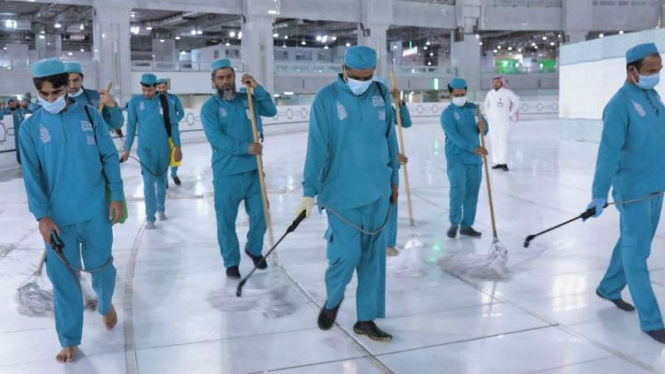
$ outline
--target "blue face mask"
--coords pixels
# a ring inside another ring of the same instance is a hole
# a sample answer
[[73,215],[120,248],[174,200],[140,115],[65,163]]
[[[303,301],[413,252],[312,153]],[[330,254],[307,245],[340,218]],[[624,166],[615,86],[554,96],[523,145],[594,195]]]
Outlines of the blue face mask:
[[639,87],[646,90],[655,88],[658,84],[660,81],[660,73],[654,73],[656,74],[648,75],[639,75],[639,81],[635,84]]
[[360,81],[349,78],[347,78],[347,84],[352,92],[356,95],[359,96],[363,94],[370,86],[373,82],[372,80],[366,81]]
[[41,97],[42,96],[38,97],[40,104],[44,109],[50,113],[55,114],[59,113],[65,108],[67,103],[65,97],[67,95],[62,95],[64,96],[59,97],[55,102],[51,103]]

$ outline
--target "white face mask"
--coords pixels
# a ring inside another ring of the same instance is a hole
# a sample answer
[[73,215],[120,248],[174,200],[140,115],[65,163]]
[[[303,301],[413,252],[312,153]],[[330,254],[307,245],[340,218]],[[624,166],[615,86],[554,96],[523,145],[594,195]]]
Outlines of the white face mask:
[[372,80],[366,81],[359,81],[354,79],[348,78],[347,79],[347,84],[352,92],[356,95],[359,96],[363,94],[370,86],[373,82]]
[[50,113],[55,114],[59,113],[65,108],[67,103],[65,97],[67,95],[62,95],[64,96],[59,97],[55,102],[51,103],[41,97],[42,96],[38,97],[40,104],[44,109]]
[[82,86],[77,92],[73,94],[69,94],[70,97],[74,97],[75,98],[79,96],[84,93]]
[[452,99],[452,103],[457,106],[460,107],[464,106],[467,102],[467,97],[465,96],[461,96],[463,97],[453,97]]

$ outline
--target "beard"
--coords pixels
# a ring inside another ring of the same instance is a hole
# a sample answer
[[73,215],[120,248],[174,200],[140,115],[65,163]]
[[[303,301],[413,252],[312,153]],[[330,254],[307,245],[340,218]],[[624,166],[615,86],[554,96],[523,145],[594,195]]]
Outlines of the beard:
[[221,98],[225,101],[232,101],[237,97],[237,93],[235,89],[235,85],[228,87],[222,87],[221,90],[218,86],[217,89],[218,93]]

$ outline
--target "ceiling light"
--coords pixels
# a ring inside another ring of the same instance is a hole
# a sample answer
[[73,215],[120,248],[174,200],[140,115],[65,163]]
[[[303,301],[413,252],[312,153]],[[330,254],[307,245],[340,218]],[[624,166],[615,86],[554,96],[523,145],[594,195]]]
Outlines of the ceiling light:
[[72,52],[68,52],[68,56],[73,56],[73,53]]
[[497,48],[497,49],[501,50],[502,48],[502,47],[500,44]]
[[80,26],[80,30],[83,31],[85,28],[84,24],[81,24]]
[[321,39],[322,44],[323,43],[326,43],[328,39],[328,35],[324,35]]
[[237,38],[240,39],[242,38],[242,31],[241,31],[237,34]]
[[336,36],[332,36],[332,40],[335,41],[337,40],[337,37]]
[[202,35],[203,34],[202,30],[197,30],[199,31],[196,31],[197,36],[198,35]]
[[522,52],[522,48],[520,48],[519,47],[518,52]]
[[431,51],[429,55],[431,56],[429,57],[431,57],[435,56],[434,55],[433,51],[432,53]]
[[619,32],[620,35],[623,35],[624,33],[623,29],[622,31],[621,29]]
[[43,30],[39,33],[41,34],[45,34],[45,31]]
[[85,52],[85,49],[81,48],[80,51],[81,52]]
[[480,39],[480,35],[478,34],[475,35],[476,39]]
[[325,48],[324,49],[328,50],[329,48],[329,46],[327,45],[323,47]]
[[428,47],[426,46],[422,48],[424,49],[422,50],[428,50]]
[[555,46],[557,44],[555,42],[551,42],[550,44],[551,46]]
[[54,27],[57,29],[61,28],[63,26],[58,22],[56,23],[55,23]]
[[546,41],[547,40],[547,36],[543,36],[542,39],[542,40]]
[[187,53],[183,50],[184,51],[180,51],[180,54],[185,54]]
[[140,30],[140,27],[138,26],[134,26],[130,28],[130,32],[136,35],[139,34]]
[[508,50],[511,51],[514,49],[512,47],[508,47]]
[[321,42],[322,38],[322,36],[318,35],[316,37],[316,41]]
[[194,29],[192,29],[190,33],[192,34],[190,35],[196,35],[197,33],[198,32]]
[[347,42],[346,45],[346,47],[350,47],[351,46],[350,42]]
[[147,31],[152,31],[153,29],[153,27],[149,26],[147,27],[146,28]]
[[226,42],[225,45],[226,46],[231,46],[230,42]]
[[274,33],[273,36],[274,38],[278,38],[279,37],[279,33]]
[[482,46],[483,44],[482,40],[480,43],[479,41],[479,45]]
[[181,40],[181,37],[180,36],[176,36],[175,39],[176,40]]
[[160,43],[165,43],[165,40],[164,39],[160,39]]
[[135,16],[135,13],[132,12],[131,14],[131,18],[135,18],[136,14]]
[[290,39],[289,38],[288,35],[285,35],[284,38],[286,40]]
[[285,43],[282,45],[282,48],[286,48],[287,47]]
[[429,62],[427,64],[428,66],[432,66],[430,65],[433,63]]
[[397,49],[399,47],[397,45],[393,45],[393,49]]
[[236,33],[234,31],[230,31],[229,33],[229,37],[236,37]]
[[493,49],[493,53],[497,53],[497,52],[496,48],[494,51]]
[[304,40],[302,40],[301,43],[301,45],[304,45],[302,46],[306,45],[306,41]]
[[600,34],[599,35],[600,38],[604,38],[604,34],[602,33]]
[[431,45],[430,41],[428,41],[430,40],[426,41],[426,45],[428,46]]
[[46,38],[45,35],[41,35],[40,34],[39,39],[44,40]]

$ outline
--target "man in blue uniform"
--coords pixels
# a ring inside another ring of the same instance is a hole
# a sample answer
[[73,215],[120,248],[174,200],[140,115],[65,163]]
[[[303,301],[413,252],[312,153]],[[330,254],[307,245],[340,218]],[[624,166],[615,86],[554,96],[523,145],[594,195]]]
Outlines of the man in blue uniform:
[[473,229],[479,192],[482,179],[482,156],[487,154],[487,150],[481,146],[479,138],[480,132],[488,133],[488,126],[483,126],[487,121],[480,122],[477,115],[477,104],[467,102],[467,84],[465,80],[460,78],[455,78],[450,82],[448,89],[452,96],[452,103],[442,112],[441,123],[446,136],[445,151],[447,162],[447,172],[450,185],[450,208],[449,217],[451,225],[447,233],[448,238],[455,238],[461,224],[460,234],[479,238],[482,234]]
[[659,82],[662,60],[654,43],[637,45],[628,50],[626,55],[627,69],[627,80],[606,106],[603,115],[603,131],[600,143],[592,192],[593,201],[587,207],[595,209],[595,217],[600,216],[607,202],[607,197],[611,186],[620,216],[620,237],[614,249],[610,265],[596,292],[598,296],[612,302],[622,310],[632,311],[636,308],[621,299],[621,293],[627,284],[638,313],[641,329],[658,342],[665,343],[665,331],[659,307],[650,282],[647,260],[650,254],[652,240],[658,226],[663,199],[662,195],[650,196],[665,191],[665,108],[660,97],[654,88]]
[[80,64],[76,62],[69,62],[65,64],[69,77],[68,93],[71,98],[82,104],[99,108],[100,104],[104,104],[104,108],[102,114],[105,121],[109,126],[109,131],[112,129],[121,129],[124,122],[124,118],[120,107],[116,102],[110,93],[104,90],[94,90],[83,88],[84,75]]
[[131,99],[128,106],[128,119],[126,143],[126,149],[120,159],[124,163],[128,158],[138,129],[139,144],[138,153],[142,168],[142,173],[144,185],[144,195],[146,206],[146,229],[156,229],[155,222],[157,212],[161,221],[166,220],[165,207],[167,176],[170,159],[170,151],[169,138],[171,138],[175,148],[175,159],[179,161],[182,157],[178,124],[174,110],[169,105],[167,113],[164,110],[166,101],[161,98],[156,92],[156,79],[155,75],[148,73],[142,76],[141,83],[143,95],[137,96]]
[[[169,85],[168,80],[164,79],[158,79],[156,89],[162,94],[167,96],[169,106],[174,108],[176,115],[176,119],[179,123],[185,116],[185,112],[181,102],[178,96],[168,93]],[[171,176],[175,184],[179,186],[181,185],[181,181],[177,174],[179,167],[177,166],[171,166]]]
[[325,209],[328,217],[328,228],[326,232],[328,265],[325,276],[327,300],[319,315],[318,325],[321,330],[331,329],[343,299],[346,286],[357,271],[358,285],[356,294],[357,316],[354,332],[378,341],[391,341],[392,336],[378,328],[373,320],[385,317],[386,235],[385,229],[398,196],[398,149],[390,96],[386,87],[372,80],[377,60],[376,51],[363,45],[346,49],[342,71],[335,81],[318,92],[312,106],[303,184],[304,196],[298,212],[306,211],[309,217],[316,196],[319,209]]
[[[54,287],[54,312],[57,331],[62,349],[55,359],[61,363],[73,361],[77,346],[81,343],[83,324],[83,303],[77,272],[71,270],[57,254],[51,244],[56,233],[64,244],[61,255],[73,266],[81,268],[81,257],[86,270],[99,270],[92,273],[93,287],[98,298],[98,312],[103,315],[103,323],[109,331],[117,324],[117,316],[112,304],[116,274],[111,255],[113,236],[112,227],[123,215],[123,189],[117,152],[101,115],[92,108],[88,108],[92,122],[88,118],[85,107],[67,99],[68,75],[62,62],[58,60],[43,60],[33,65],[33,79],[42,107],[23,123],[19,136],[20,146],[23,156],[23,173],[30,211],[39,222],[39,230],[46,244],[47,254],[46,271]],[[107,204],[106,191],[107,183],[111,192],[111,202]]]
[[[201,117],[206,136],[213,150],[212,163],[218,241],[228,277],[239,278],[240,249],[235,227],[239,204],[244,201],[250,224],[245,252],[259,269],[265,269],[267,265],[262,256],[263,244],[266,226],[262,201],[256,156],[262,154],[262,144],[254,142],[248,103],[246,93],[237,92],[235,82],[235,72],[228,59],[216,60],[212,65],[212,81],[218,93],[206,101],[201,110]],[[241,78],[242,84],[248,84],[254,89],[253,101],[258,130],[262,132],[261,116],[272,117],[276,115],[277,111],[271,95],[248,74],[244,74]]]

